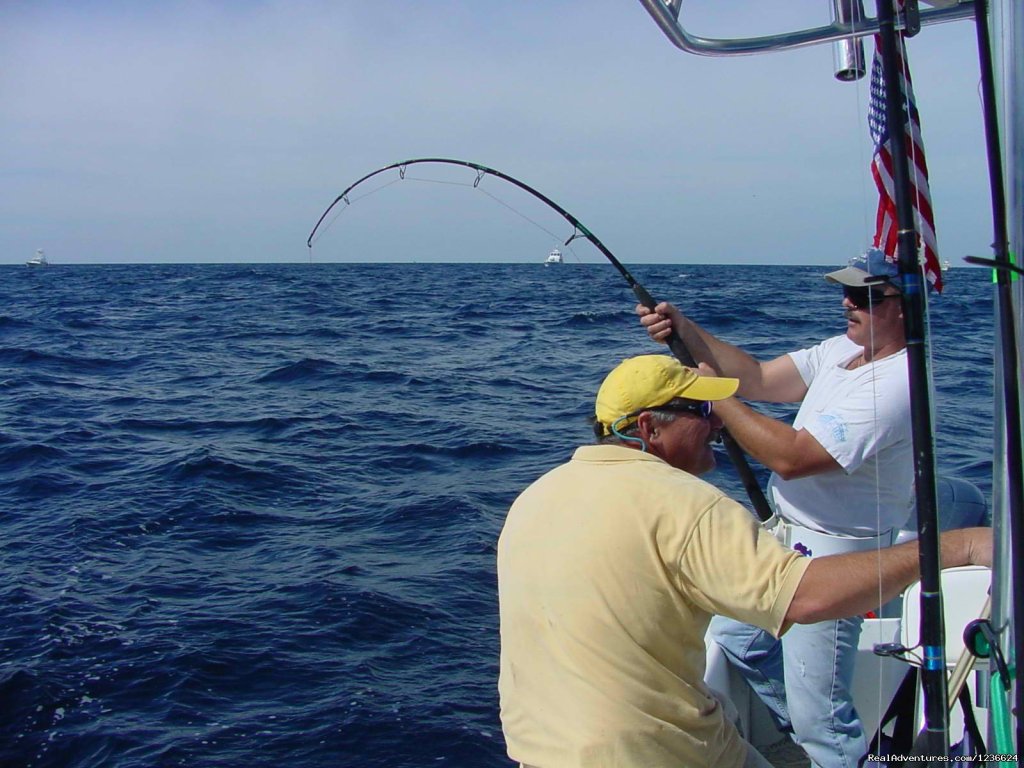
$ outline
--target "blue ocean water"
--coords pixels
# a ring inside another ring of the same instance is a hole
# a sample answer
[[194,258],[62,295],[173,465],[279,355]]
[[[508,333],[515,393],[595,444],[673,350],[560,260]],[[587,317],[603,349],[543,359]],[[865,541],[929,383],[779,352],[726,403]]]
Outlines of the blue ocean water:
[[[495,545],[507,506],[521,489],[590,438],[587,419],[600,378],[622,357],[655,350],[631,314],[634,301],[622,278],[608,265],[312,265],[161,265],[0,267],[0,765],[36,767],[508,765],[498,722]],[[761,357],[773,356],[843,331],[839,292],[821,281],[822,268],[646,265],[632,271],[656,296],[675,300],[709,328]],[[984,270],[947,272],[949,288],[930,308],[940,471],[973,481],[988,495],[991,489],[992,289]],[[712,480],[741,499],[742,488],[723,454]],[[792,408],[764,409],[785,417]]]

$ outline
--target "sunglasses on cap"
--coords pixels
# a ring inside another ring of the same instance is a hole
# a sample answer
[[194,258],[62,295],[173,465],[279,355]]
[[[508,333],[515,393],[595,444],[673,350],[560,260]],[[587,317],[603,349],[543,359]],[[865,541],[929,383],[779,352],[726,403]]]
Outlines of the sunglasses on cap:
[[869,309],[887,299],[899,298],[901,294],[886,294],[881,287],[855,286],[857,287],[843,285],[843,291],[844,297],[849,300],[854,307],[861,310]]

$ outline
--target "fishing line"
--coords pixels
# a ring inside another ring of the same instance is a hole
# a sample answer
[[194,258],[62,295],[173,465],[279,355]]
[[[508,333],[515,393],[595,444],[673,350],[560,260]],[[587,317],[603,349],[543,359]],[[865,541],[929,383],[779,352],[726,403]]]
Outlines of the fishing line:
[[[863,127],[869,125],[865,105],[870,98],[870,92],[864,88],[865,78],[861,77],[855,80],[855,125],[858,126],[856,143],[859,157],[857,176],[860,180],[861,219],[863,232],[871,232],[874,226],[870,202],[877,193],[871,180],[871,174],[862,174],[861,169],[870,168],[873,149],[870,140],[870,132],[864,134]],[[875,689],[877,693],[875,704],[878,715],[875,722],[871,724],[873,732],[878,732],[887,703],[883,699],[885,667],[878,664]],[[878,586],[876,601],[878,608],[878,619],[882,619],[884,606],[882,588],[882,548],[880,540],[875,550],[876,579]],[[881,468],[876,461],[875,468],[874,497],[876,531],[881,530],[881,501],[880,482]],[[877,435],[878,421],[878,395],[876,377],[872,374],[872,420]],[[856,31],[861,20],[859,14],[854,14],[850,22],[852,31]],[[870,62],[864,60],[870,84],[870,73],[874,63],[874,51]],[[870,341],[874,349],[874,323],[871,324]],[[875,45],[875,37],[858,39],[862,41],[869,38]],[[862,727],[869,725],[866,721],[862,721]]]
[[[861,191],[863,232],[869,232],[873,226],[870,216],[872,193],[877,195],[870,174],[864,176],[859,170],[866,168],[870,168],[873,149],[866,151],[871,142],[865,140],[863,127],[868,125],[867,113],[864,106],[870,97],[869,91],[865,91],[863,84],[866,77],[861,77],[854,80],[856,94],[855,105],[857,133],[860,138],[856,142],[859,152],[859,162],[857,175],[861,180],[860,187]],[[854,13],[850,23],[852,32],[856,32],[863,17]],[[870,68],[865,60],[868,81],[870,84]],[[859,40],[863,43],[867,38],[862,36]],[[872,35],[871,39],[873,44],[875,39]],[[874,56],[870,65],[873,66]],[[866,138],[870,139],[870,132]]]
[[[389,187],[403,180],[399,178],[383,184],[353,199],[349,199],[347,195],[342,198],[345,202],[346,206],[340,209],[326,224],[323,229],[325,233],[353,202],[357,202],[373,195],[380,191]],[[319,239],[318,236],[312,243]],[[308,244],[311,249],[311,243],[308,243]]]
[[575,234],[563,242],[562,237],[548,229],[507,202],[480,186],[483,175],[478,173],[476,180],[472,183],[419,178],[406,176],[406,180],[452,185],[475,189],[512,213],[546,234],[555,242],[569,248],[578,261],[583,262],[569,243],[579,235]]
[[[460,181],[411,176],[406,173],[364,194],[354,198],[350,198],[346,195],[344,199],[350,205],[402,181],[406,181],[462,187],[476,190],[515,215],[530,224],[550,237],[552,241],[568,248],[578,262],[582,263],[582,260],[571,245],[572,241],[581,236],[578,232],[566,239],[547,228],[537,221],[531,218],[514,206],[479,185],[486,174],[478,172],[476,179],[473,183]],[[347,205],[331,218],[323,229],[328,229],[347,208]],[[317,242],[322,234],[316,237],[312,242]]]
[[[871,201],[878,198],[870,173],[864,174],[857,170],[860,191],[862,231],[868,233],[874,230]],[[873,722],[861,721],[867,737],[869,725],[872,732],[877,732],[881,725],[887,702],[882,695],[885,690],[885,664],[878,664],[875,678],[877,695],[875,701],[877,716]],[[855,126],[867,126],[869,121],[865,105],[870,98],[870,91],[864,87],[865,78],[858,78],[855,82]],[[863,132],[863,128],[858,128],[856,141],[859,159],[858,169],[870,168],[874,148],[870,139],[870,132]],[[877,586],[876,599],[879,620],[887,617],[882,610],[888,604],[883,601],[882,584],[882,544],[880,539],[875,549],[875,565]],[[875,531],[881,531],[881,465],[876,461],[874,470]],[[877,435],[879,422],[877,377],[873,374],[870,378],[872,393],[872,422]],[[866,80],[870,84],[870,76],[874,63],[874,50],[869,61],[865,61],[868,76]],[[869,342],[873,350],[875,346],[874,322],[872,318],[869,333]],[[908,663],[913,663],[913,658],[889,654]],[[851,22],[851,28],[855,31],[860,20],[856,16]],[[873,46],[877,44],[875,36],[861,40],[870,40]],[[871,632],[867,626],[862,626],[862,632]]]
[[468,188],[474,188],[478,185],[459,181],[435,179],[431,179],[423,177],[413,177],[407,175],[403,177],[400,177],[399,181],[404,180],[425,183],[432,183],[444,185],[458,186]]
[[[514,214],[541,230],[558,242],[562,242],[561,237],[557,235],[540,224],[489,192],[483,188],[478,188],[480,192],[488,197],[498,204],[506,208]],[[562,244],[572,249],[569,244],[575,236]]]

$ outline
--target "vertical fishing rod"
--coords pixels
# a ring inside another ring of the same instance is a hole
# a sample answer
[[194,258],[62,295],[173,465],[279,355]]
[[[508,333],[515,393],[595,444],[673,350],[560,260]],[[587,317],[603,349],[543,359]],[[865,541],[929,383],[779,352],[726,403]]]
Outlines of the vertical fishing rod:
[[[994,73],[988,22],[988,0],[975,0],[975,19],[981,76],[981,86],[994,234],[992,243],[997,291],[996,300],[1000,335],[1007,483],[1008,492],[1009,560],[1012,576],[1009,604],[1012,608],[1013,659],[1018,666],[1024,657],[1024,564],[1024,489],[1022,452],[1021,411],[1018,371],[1019,363],[1010,271],[1007,267],[1012,264],[1009,249],[1002,156],[997,114]],[[1016,681],[1013,686],[1016,718],[1016,753],[1019,758],[1024,739],[1024,722],[1019,715],[1024,712],[1024,687]],[[967,259],[975,263],[988,260]]]
[[945,645],[940,573],[940,561],[934,450],[925,335],[925,281],[918,259],[917,239],[909,181],[906,129],[905,99],[897,57],[899,40],[892,0],[876,0],[883,71],[886,88],[886,110],[892,150],[894,188],[898,227],[898,264],[903,284],[902,302],[907,349],[910,392],[921,590],[921,624],[920,637],[923,659],[921,673],[925,721],[923,751],[930,756],[949,757]]

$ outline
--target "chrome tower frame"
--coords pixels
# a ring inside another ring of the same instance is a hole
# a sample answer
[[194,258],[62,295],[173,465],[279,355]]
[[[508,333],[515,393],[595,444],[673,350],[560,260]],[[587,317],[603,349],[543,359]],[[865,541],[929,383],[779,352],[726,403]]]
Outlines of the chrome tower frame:
[[[878,23],[875,17],[865,16],[863,20],[852,24],[848,21],[836,20],[831,25],[760,37],[728,39],[706,38],[690,33],[680,24],[679,17],[683,0],[639,0],[663,32],[676,47],[688,53],[710,56],[748,55],[838,41],[858,39],[878,32]],[[915,32],[919,26],[943,22],[972,18],[974,13],[974,0],[956,0],[954,4],[908,13],[909,22],[903,20],[897,27]]]

